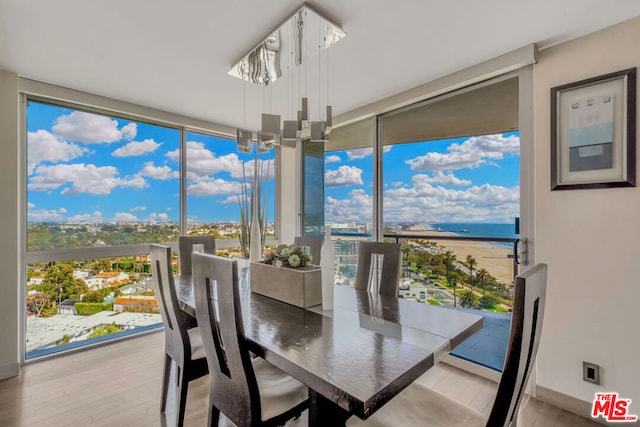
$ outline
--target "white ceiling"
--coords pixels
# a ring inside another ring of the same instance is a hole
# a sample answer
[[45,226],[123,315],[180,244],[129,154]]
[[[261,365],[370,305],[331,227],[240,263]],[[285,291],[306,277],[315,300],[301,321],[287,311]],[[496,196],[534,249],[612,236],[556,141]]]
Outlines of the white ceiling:
[[[0,67],[24,77],[232,126],[243,126],[243,82],[227,75],[230,66],[302,4],[297,0],[268,1],[262,0],[0,0]],[[635,0],[340,0],[316,0],[309,4],[343,27],[348,36],[330,49],[328,99],[337,115],[531,43],[544,47],[588,33],[640,15],[640,1]],[[249,127],[257,128],[258,113],[264,109],[265,97],[259,88],[248,87],[246,120]],[[273,87],[271,97],[278,91],[277,82]]]

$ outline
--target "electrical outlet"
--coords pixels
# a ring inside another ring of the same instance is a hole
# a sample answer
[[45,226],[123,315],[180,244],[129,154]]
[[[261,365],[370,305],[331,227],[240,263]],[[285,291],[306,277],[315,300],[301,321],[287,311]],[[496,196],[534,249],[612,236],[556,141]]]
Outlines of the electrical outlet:
[[599,385],[600,383],[600,366],[593,363],[583,361],[583,380],[594,384]]

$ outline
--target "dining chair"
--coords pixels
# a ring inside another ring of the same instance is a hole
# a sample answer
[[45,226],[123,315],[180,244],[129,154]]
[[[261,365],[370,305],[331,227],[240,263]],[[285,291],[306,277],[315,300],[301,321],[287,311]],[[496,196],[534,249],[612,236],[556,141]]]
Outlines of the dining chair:
[[409,426],[413,425],[426,426],[476,426],[497,427],[516,426],[518,412],[527,382],[536,358],[542,327],[546,290],[547,264],[539,264],[516,277],[514,292],[513,309],[509,340],[503,371],[498,387],[497,394],[488,419],[481,414],[436,391],[416,383],[409,386],[374,414],[366,422],[352,416],[345,425],[350,426]]
[[363,241],[359,243],[358,256],[355,281],[355,288],[362,289],[366,289],[372,292],[390,296],[397,297],[399,292],[399,285],[401,258],[401,245],[397,243],[375,242]]
[[194,251],[194,246],[203,245],[203,253],[215,254],[216,244],[214,236],[208,235],[204,236],[179,236],[179,255],[180,267],[179,271],[181,275],[187,276],[192,274],[191,259],[191,255]]
[[311,264],[320,265],[321,257],[322,240],[318,237],[306,237],[296,236],[294,239],[294,244],[300,247],[308,247],[312,257]]
[[291,419],[298,417],[308,406],[308,390],[304,385],[261,358],[250,358],[248,343],[245,338],[238,282],[237,261],[208,254],[194,253],[192,257],[193,269],[193,283],[197,318],[201,329],[210,375],[209,410],[208,425],[217,427],[220,412],[238,426],[279,426]]
[[189,328],[189,316],[180,309],[176,292],[171,261],[171,248],[167,246],[152,244],[150,248],[153,273],[153,283],[155,291],[159,298],[160,313],[164,324],[165,340],[165,354],[162,385],[161,412],[165,413],[170,380],[170,375],[172,363],[176,364],[176,386],[179,390],[177,394],[177,426],[183,426],[187,392],[189,382],[208,374],[208,368],[199,328]]

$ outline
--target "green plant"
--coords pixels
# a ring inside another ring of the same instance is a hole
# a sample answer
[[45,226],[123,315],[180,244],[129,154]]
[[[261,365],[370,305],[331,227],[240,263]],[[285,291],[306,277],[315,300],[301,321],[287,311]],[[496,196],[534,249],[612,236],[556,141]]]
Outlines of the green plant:
[[78,315],[90,315],[95,314],[102,311],[113,311],[113,303],[92,303],[78,302],[74,304],[74,306]]
[[276,266],[277,267],[302,268],[306,267],[313,257],[307,252],[303,251],[299,246],[282,244],[278,246],[272,251],[268,251],[264,256],[263,263]]
[[115,321],[111,324],[107,325],[99,325],[93,328],[92,332],[86,338],[94,338],[103,336],[123,331],[122,327],[115,325]]

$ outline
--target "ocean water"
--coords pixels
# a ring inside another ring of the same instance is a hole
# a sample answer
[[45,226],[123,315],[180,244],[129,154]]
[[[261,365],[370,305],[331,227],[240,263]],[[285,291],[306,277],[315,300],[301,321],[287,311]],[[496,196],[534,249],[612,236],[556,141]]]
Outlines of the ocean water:
[[[459,235],[469,237],[487,237],[510,238],[519,238],[519,234],[515,234],[515,224],[470,223],[438,223],[429,225],[434,229],[439,229]],[[511,247],[511,244],[507,243],[495,243],[498,245]]]

